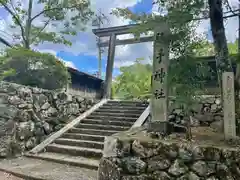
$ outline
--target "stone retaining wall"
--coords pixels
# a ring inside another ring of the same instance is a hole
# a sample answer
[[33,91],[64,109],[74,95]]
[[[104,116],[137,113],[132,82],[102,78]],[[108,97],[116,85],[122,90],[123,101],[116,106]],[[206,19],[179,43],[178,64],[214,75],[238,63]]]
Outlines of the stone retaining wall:
[[[192,127],[201,126],[209,126],[213,128],[218,131],[221,131],[220,127],[223,122],[223,115],[222,108],[219,96],[213,96],[207,95],[209,96],[203,96],[199,97],[196,104],[191,107],[192,111],[190,121],[190,123]],[[170,121],[171,121],[177,122],[175,123],[186,125],[186,124],[188,120],[184,115],[183,110],[180,108],[174,108],[174,102],[173,100],[172,112],[171,110]]]
[[171,139],[153,139],[148,135],[146,131],[141,129],[137,131],[131,131],[120,133],[106,139],[104,147],[103,158],[101,159],[98,174],[98,180],[176,180],[234,180],[240,179],[240,147],[224,145],[220,143],[212,141],[211,143],[204,141],[198,143],[187,141],[181,138]]
[[93,99],[87,99],[83,97],[70,95],[64,92],[51,91],[14,84],[1,81],[0,84],[0,157],[10,156],[19,153],[21,153],[34,147],[47,137],[47,136],[63,127],[67,123],[75,118],[93,106],[98,101]]
[[[196,103],[191,107],[191,112],[190,116],[191,116],[190,120],[190,124],[192,127],[205,126],[209,126],[214,129],[214,130],[219,132],[223,131],[223,113],[221,104],[220,97],[216,95],[203,95],[196,99]],[[169,110],[169,121],[174,122],[178,124],[185,125],[187,125],[189,118],[185,116],[184,109],[180,107],[179,103],[176,103],[173,97],[170,97]],[[150,115],[145,123],[146,127],[148,123],[151,119]]]

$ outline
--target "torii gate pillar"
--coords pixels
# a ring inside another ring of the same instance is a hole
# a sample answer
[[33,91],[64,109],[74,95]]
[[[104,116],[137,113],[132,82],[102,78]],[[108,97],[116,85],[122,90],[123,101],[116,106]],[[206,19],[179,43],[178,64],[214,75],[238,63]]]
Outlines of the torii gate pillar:
[[111,97],[112,78],[114,63],[115,50],[116,44],[116,35],[113,33],[110,37],[109,44],[108,55],[107,59],[106,76],[104,86],[104,95],[103,97],[107,99],[110,99]]
[[116,40],[116,36],[118,35],[129,34],[131,33],[132,28],[135,28],[139,26],[139,24],[133,24],[135,25],[130,25],[114,27],[104,28],[97,29],[93,29],[93,33],[100,38],[103,37],[110,37],[110,40],[106,42],[99,42],[98,46],[100,47],[104,47],[108,46],[109,47],[108,52],[107,65],[106,72],[106,76],[104,86],[104,93],[103,97],[109,99],[111,98],[112,75],[113,71],[114,63],[115,47],[118,45],[134,44],[136,43],[147,42],[152,41],[152,37],[148,37],[137,39],[136,38],[121,40]]
[[115,50],[115,46],[118,45],[131,44],[143,42],[148,42],[154,40],[153,70],[151,87],[152,91],[151,104],[151,111],[152,119],[149,125],[149,130],[152,131],[164,133],[167,133],[168,129],[168,92],[167,79],[169,63],[169,41],[167,37],[170,31],[166,23],[164,22],[158,24],[158,28],[156,26],[154,38],[150,37],[145,38],[135,39],[120,40],[116,41],[116,36],[123,34],[129,34],[131,29],[139,26],[138,24],[134,25],[131,25],[115,27],[98,29],[94,29],[93,33],[99,37],[110,37],[110,40],[99,44],[100,47],[109,46],[107,67],[106,74],[105,86],[105,90],[104,97],[110,99],[111,95],[112,76],[114,59]]

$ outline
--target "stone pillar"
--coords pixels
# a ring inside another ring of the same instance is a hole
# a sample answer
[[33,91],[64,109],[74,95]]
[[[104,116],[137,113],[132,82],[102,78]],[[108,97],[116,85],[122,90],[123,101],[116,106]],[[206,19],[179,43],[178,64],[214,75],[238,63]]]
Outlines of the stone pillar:
[[114,61],[115,52],[116,40],[116,35],[114,34],[113,33],[110,37],[109,43],[108,54],[107,64],[106,71],[105,83],[104,92],[104,98],[110,99],[111,95],[112,78],[113,69]]
[[168,129],[168,96],[167,77],[169,62],[169,43],[166,37],[167,34],[169,34],[167,27],[160,26],[160,27],[155,30],[154,50],[153,61],[153,70],[151,86],[152,86],[151,110],[151,114],[152,118],[151,122],[149,124],[149,130],[152,131],[156,132],[167,133]]
[[224,72],[222,76],[222,80],[223,102],[224,122],[224,134],[226,139],[230,139],[236,137],[236,127],[235,108],[235,101],[234,82],[234,76],[233,72]]

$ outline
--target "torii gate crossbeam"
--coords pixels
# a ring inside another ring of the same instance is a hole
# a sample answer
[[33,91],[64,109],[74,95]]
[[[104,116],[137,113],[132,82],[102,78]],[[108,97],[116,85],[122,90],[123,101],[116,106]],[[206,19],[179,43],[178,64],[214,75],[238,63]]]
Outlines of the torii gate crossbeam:
[[104,92],[104,98],[108,98],[108,100],[111,96],[111,93],[112,77],[114,61],[115,51],[115,47],[118,45],[123,45],[139,43],[145,42],[149,42],[153,41],[153,37],[144,37],[136,39],[135,38],[120,40],[116,40],[116,35],[130,34],[132,29],[137,27],[140,25],[138,24],[132,24],[134,25],[129,25],[113,27],[105,28],[93,29],[92,32],[98,37],[110,37],[109,41],[102,42],[99,44],[101,48],[102,47],[107,47],[108,45],[108,54],[107,63],[106,74]]
[[152,80],[151,87],[152,92],[151,103],[151,111],[152,119],[149,125],[149,130],[154,131],[165,133],[168,131],[168,96],[167,77],[169,62],[169,42],[164,40],[170,33],[168,26],[165,22],[156,24],[158,25],[154,30],[154,37],[143,38],[122,40],[116,41],[116,35],[130,34],[132,29],[132,28],[136,28],[140,24],[122,26],[106,28],[98,29],[93,29],[94,34],[99,37],[110,37],[109,42],[107,42],[100,44],[102,47],[108,45],[108,58],[107,63],[105,83],[104,92],[104,98],[110,99],[111,97],[112,74],[113,70],[115,50],[116,45],[134,44],[135,43],[148,42],[154,40],[153,68]]

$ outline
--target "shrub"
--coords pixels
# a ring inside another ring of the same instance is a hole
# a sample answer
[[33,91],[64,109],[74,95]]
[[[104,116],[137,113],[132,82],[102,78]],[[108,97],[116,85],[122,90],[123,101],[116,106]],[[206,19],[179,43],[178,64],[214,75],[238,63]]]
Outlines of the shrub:
[[15,48],[13,49],[7,49],[3,56],[0,59],[1,68],[0,69],[2,80],[19,84],[53,90],[54,89],[58,89],[66,87],[70,81],[70,77],[67,69],[64,64],[52,55],[51,54],[36,52],[28,49],[20,48]]

